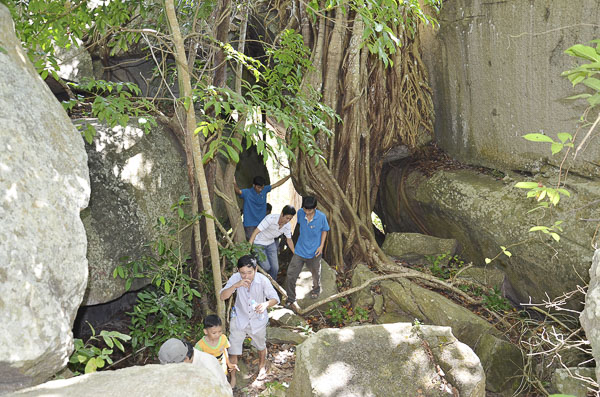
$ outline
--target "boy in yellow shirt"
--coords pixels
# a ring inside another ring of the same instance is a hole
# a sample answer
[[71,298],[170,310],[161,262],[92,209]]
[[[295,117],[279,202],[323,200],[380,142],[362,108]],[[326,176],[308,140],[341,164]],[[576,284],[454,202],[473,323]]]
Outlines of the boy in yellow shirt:
[[230,363],[227,351],[230,345],[228,339],[222,332],[222,323],[220,318],[215,315],[207,315],[203,321],[204,327],[204,337],[196,343],[195,348],[201,351],[209,354],[217,358],[225,373],[227,374],[229,367],[229,370],[235,369],[239,371],[237,365]]

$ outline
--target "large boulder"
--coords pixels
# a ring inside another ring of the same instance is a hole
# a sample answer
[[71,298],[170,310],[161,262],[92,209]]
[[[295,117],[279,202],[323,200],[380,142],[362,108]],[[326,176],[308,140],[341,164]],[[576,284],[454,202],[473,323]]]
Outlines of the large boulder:
[[82,139],[65,112],[31,65],[14,32],[14,27],[7,8],[0,4],[0,163],[0,283],[2,290],[0,297],[0,394],[20,388],[43,382],[65,366],[73,347],[71,329],[77,309],[82,300],[87,281],[86,238],[79,212],[88,205],[90,191],[86,153]]
[[[411,322],[416,319],[425,324],[451,327],[453,333],[457,339],[466,344],[475,351],[479,358],[486,374],[487,389],[494,392],[510,392],[514,391],[519,382],[514,382],[516,376],[521,372],[522,364],[522,356],[520,350],[514,345],[502,338],[501,333],[485,320],[463,307],[434,292],[418,286],[404,278],[392,281],[388,280],[381,282],[381,292],[384,302],[384,313],[376,319],[380,323]],[[376,276],[363,265],[359,265],[355,268],[352,283],[353,287],[360,284]],[[365,289],[357,294],[364,294],[369,289]]]
[[[403,184],[412,188],[399,192],[401,173],[391,172],[387,174],[383,188],[386,197],[396,197],[395,202],[386,198],[384,223],[390,218],[397,229],[404,231],[418,231],[414,217],[437,237],[455,238],[463,248],[460,256],[476,265],[484,266],[486,257],[491,258],[502,252],[500,246],[507,246],[512,256],[500,255],[488,266],[494,266],[506,274],[506,290],[513,302],[543,302],[548,296],[552,299],[568,291],[574,290],[588,270],[592,254],[588,246],[594,237],[596,223],[587,220],[600,218],[600,207],[596,204],[600,196],[600,183],[569,174],[565,186],[571,193],[571,197],[564,197],[553,211],[529,211],[536,206],[535,200],[526,198],[525,191],[514,187],[516,180],[506,177],[502,180],[467,168],[453,171],[437,171],[430,178],[416,171],[408,173]],[[530,233],[529,228],[538,225],[550,226],[557,220],[562,220],[559,243],[540,232]],[[528,181],[538,181],[547,186],[556,185],[556,179],[551,176],[540,175],[535,178],[519,178]]]
[[[422,29],[423,58],[428,69],[433,92],[435,112],[435,135],[440,147],[461,161],[497,169],[525,170],[536,172],[547,162],[556,166],[560,164],[563,156],[550,156],[550,145],[529,142],[519,137],[527,133],[542,132],[556,139],[556,133],[566,131],[575,132],[577,123],[587,104],[584,100],[570,101],[564,99],[583,91],[583,87],[575,90],[567,79],[560,76],[562,72],[581,63],[563,52],[576,43],[587,43],[600,35],[599,27],[589,21],[600,21],[600,10],[597,0],[555,0],[551,2],[488,0],[458,0],[444,3],[439,19],[440,29]],[[581,174],[597,177],[600,154],[600,145],[591,144],[579,156],[572,169]],[[585,134],[580,133],[576,142],[580,143]]]
[[340,396],[398,396],[441,396],[456,395],[451,389],[456,388],[458,395],[468,397],[485,396],[485,376],[479,360],[470,348],[456,339],[448,327],[424,326],[412,326],[408,322],[382,325],[369,325],[336,329],[324,329],[311,336],[297,348],[294,376],[287,394],[297,397]]
[[417,233],[387,233],[381,249],[388,255],[410,263],[429,264],[433,264],[432,257],[434,261],[437,259],[441,261],[440,265],[445,265],[456,252],[457,248],[457,241],[453,239],[444,239]]
[[[600,363],[600,249],[596,249],[593,258],[592,264],[589,270],[590,280],[585,300],[585,306],[583,311],[580,316],[580,322],[585,331],[587,338],[591,345],[594,358],[596,363]],[[600,379],[600,365],[596,365],[596,379]]]
[[16,393],[15,396],[24,397],[47,396],[51,395],[59,397],[95,395],[102,396],[157,397],[168,395],[187,397],[205,396],[218,397],[232,397],[231,387],[224,381],[216,378],[199,366],[185,363],[178,364],[135,366],[113,371],[104,371],[62,380],[56,380]]
[[[77,121],[83,124],[91,123],[98,132],[92,145],[87,145],[92,193],[89,208],[82,215],[89,243],[88,254],[90,280],[84,301],[84,305],[94,305],[111,301],[121,296],[125,291],[125,280],[112,278],[116,266],[123,263],[123,256],[135,261],[148,252],[146,244],[156,239],[159,234],[155,227],[159,216],[168,216],[173,213],[170,207],[183,195],[190,196],[183,150],[168,129],[159,126],[146,135],[135,123],[125,127],[110,128],[91,119]],[[189,247],[191,234],[182,233],[184,246]],[[148,281],[140,279],[132,288],[139,288]]]

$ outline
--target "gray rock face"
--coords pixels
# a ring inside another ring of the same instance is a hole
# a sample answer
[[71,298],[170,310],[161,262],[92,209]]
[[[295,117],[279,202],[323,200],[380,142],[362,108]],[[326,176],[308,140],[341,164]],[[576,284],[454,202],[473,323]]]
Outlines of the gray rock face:
[[[399,200],[386,202],[387,216],[392,217],[400,229],[406,231],[417,230],[412,217],[416,218],[438,237],[455,238],[463,248],[461,256],[467,261],[483,266],[485,257],[493,258],[501,251],[500,247],[520,243],[510,247],[511,257],[500,255],[492,264],[505,273],[511,300],[517,302],[543,302],[547,292],[551,299],[575,289],[588,270],[591,257],[589,245],[594,236],[596,224],[585,219],[600,219],[600,207],[596,204],[600,196],[600,182],[592,181],[569,174],[566,187],[571,193],[571,197],[562,199],[551,219],[550,212],[527,212],[535,207],[534,200],[526,198],[523,189],[514,188],[515,180],[501,180],[469,170],[438,171],[429,179],[417,172],[410,173],[404,184],[412,188],[404,192],[411,209],[407,210],[405,204]],[[551,226],[555,220],[563,220],[560,242],[555,242],[550,236],[527,232],[533,226],[540,225]],[[400,173],[388,173],[384,188],[387,196],[401,197],[398,189]],[[535,179],[550,187],[555,184],[555,179],[540,176]]]
[[[480,360],[486,375],[487,389],[494,392],[512,392],[518,384],[513,382],[515,378],[521,371],[522,358],[519,349],[502,338],[500,332],[489,323],[476,315],[469,310],[427,289],[420,287],[415,284],[404,279],[381,282],[381,295],[375,295],[383,298],[384,312],[376,319],[380,323],[411,322],[417,319],[423,324],[451,327],[453,333],[457,339],[466,344],[475,351]],[[365,265],[359,265],[355,268],[351,286],[359,285],[375,276]],[[368,289],[364,289],[355,295],[365,294]]]
[[86,238],[79,212],[88,205],[90,190],[86,155],[82,138],[70,121],[67,115],[33,68],[14,33],[14,27],[8,11],[4,5],[0,5],[0,86],[0,283],[2,290],[0,297],[0,394],[9,391],[43,382],[64,366],[72,349],[72,326],[77,309],[83,297],[87,280]]
[[215,397],[232,397],[231,387],[223,381],[212,376],[197,365],[180,363],[178,364],[135,366],[113,371],[104,371],[62,380],[57,380],[45,383],[36,387],[24,390],[14,394],[21,397],[50,396],[64,397],[92,395],[103,396],[156,397],[163,397],[168,395],[186,397],[208,396]]
[[[600,362],[600,249],[596,249],[593,258],[592,264],[589,270],[590,280],[585,300],[585,307],[580,316],[580,322],[592,347],[592,353],[597,364]],[[596,366],[596,379],[600,379],[600,365]]]
[[[287,394],[297,397],[320,396],[418,396],[447,396],[453,393],[441,390],[442,380],[435,365],[439,365],[450,388],[455,386],[460,396],[472,397],[485,395],[485,376],[478,358],[469,347],[458,341],[447,327],[426,326],[414,327],[407,323],[359,326],[339,329],[324,329],[311,336],[297,348],[294,376]],[[430,347],[431,357],[427,353],[423,340]]]
[[306,340],[308,336],[299,329],[294,329],[274,327],[267,327],[267,340],[273,343],[278,343],[299,344]]
[[[89,208],[82,215],[89,243],[87,255],[90,269],[90,280],[84,301],[84,305],[93,305],[110,301],[119,297],[125,292],[125,280],[113,278],[113,271],[123,257],[138,259],[148,250],[143,246],[158,237],[154,227],[159,216],[167,216],[173,212],[169,207],[183,195],[190,196],[184,156],[175,140],[167,129],[157,128],[147,135],[135,126],[108,128],[90,119],[81,122],[93,123],[98,133],[92,145],[87,145],[92,193]],[[189,234],[183,234],[183,242],[189,247]],[[144,283],[139,281],[133,288],[141,287]]]
[[421,264],[425,263],[432,264],[428,257],[436,257],[440,255],[446,254],[441,264],[447,264],[450,257],[456,253],[457,245],[457,241],[453,239],[444,239],[417,233],[388,233],[382,247],[383,250],[386,254],[411,263],[417,263]]
[[[574,133],[587,102],[583,101],[569,101],[564,98],[583,92],[582,88],[573,89],[571,83],[559,74],[580,63],[563,52],[576,43],[587,43],[600,35],[600,29],[588,22],[600,20],[600,10],[597,0],[555,0],[551,2],[468,0],[458,0],[445,3],[439,18],[440,26],[439,30],[423,29],[423,58],[428,68],[435,106],[435,135],[440,147],[461,161],[499,169],[518,169],[536,172],[547,162],[558,166],[563,156],[551,156],[549,145],[529,142],[519,137],[527,133],[542,132],[556,139],[556,133],[564,131]],[[590,144],[571,169],[592,176],[597,175],[600,156],[600,145]],[[581,142],[584,134],[580,133],[576,142]]]
[[572,368],[560,368],[555,371],[552,377],[552,384],[557,391],[562,394],[577,397],[586,397],[588,394],[588,387],[590,384],[583,381],[582,378],[586,378],[590,380],[595,380],[595,368],[588,368],[574,367]]
[[94,73],[91,56],[82,43],[77,47],[73,46],[68,49],[57,48],[55,53],[59,67],[57,73],[62,79],[79,83],[86,78],[94,78]]

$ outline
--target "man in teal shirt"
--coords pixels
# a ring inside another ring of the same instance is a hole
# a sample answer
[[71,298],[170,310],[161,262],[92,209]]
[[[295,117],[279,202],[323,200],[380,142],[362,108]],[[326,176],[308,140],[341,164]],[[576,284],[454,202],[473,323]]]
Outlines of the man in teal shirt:
[[285,177],[272,185],[266,185],[266,181],[264,177],[260,176],[256,176],[253,180],[253,188],[240,189],[234,180],[234,191],[244,200],[243,207],[243,223],[246,239],[249,240],[253,232],[266,215],[267,205],[267,199],[266,195],[273,189],[278,187],[287,181],[290,176]]
[[317,198],[310,196],[303,197],[302,207],[297,213],[297,222],[300,232],[293,256],[288,267],[285,285],[286,292],[288,296],[286,306],[292,307],[296,299],[295,289],[297,280],[305,262],[312,274],[313,286],[310,296],[312,298],[317,298],[321,291],[320,281],[321,269],[321,258],[325,243],[327,232],[330,230],[326,216],[324,213],[316,209],[317,203]]

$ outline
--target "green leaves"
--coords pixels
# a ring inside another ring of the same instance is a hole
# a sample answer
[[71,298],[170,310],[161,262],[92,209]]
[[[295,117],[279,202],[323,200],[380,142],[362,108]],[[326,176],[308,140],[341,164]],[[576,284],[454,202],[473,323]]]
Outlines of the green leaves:
[[[82,339],[74,339],[74,345],[75,349],[69,360],[70,365],[75,373],[80,373],[82,369],[84,373],[92,373],[104,367],[106,363],[112,364],[113,362],[110,356],[113,354],[113,347],[115,346],[124,353],[125,349],[122,343],[130,340],[131,336],[115,331],[101,331],[98,338],[93,327],[88,323],[93,334],[84,345]],[[109,348],[101,348],[96,345],[101,341]]]
[[576,44],[565,51],[568,55],[582,59],[588,62],[575,68],[563,72],[561,76],[566,76],[574,86],[581,83],[592,90],[592,94],[586,93],[575,95],[567,99],[586,99],[590,107],[594,107],[600,104],[600,79],[593,77],[600,73],[600,41],[594,40],[596,46],[592,47],[580,44]]
[[560,241],[560,237],[558,233],[556,232],[562,232],[563,230],[561,226],[560,225],[564,222],[562,221],[556,221],[553,226],[548,227],[546,226],[535,226],[529,229],[529,233],[530,232],[540,231],[548,235],[553,238],[556,242]]
[[539,133],[532,133],[524,135],[523,138],[529,141],[536,142],[542,142],[551,143],[551,149],[552,155],[559,153],[563,148],[568,147],[573,147],[573,138],[571,134],[565,132],[561,132],[556,135],[561,142],[556,142],[550,137],[546,135]]

